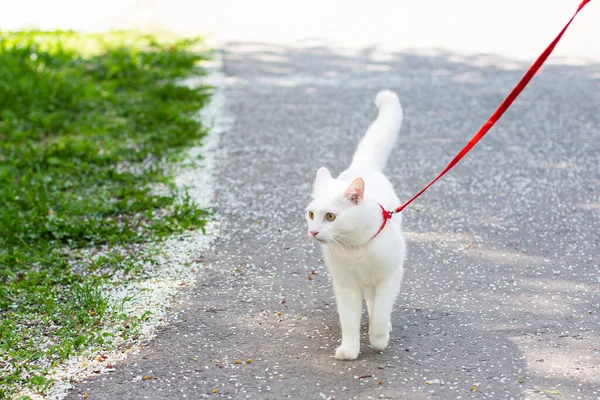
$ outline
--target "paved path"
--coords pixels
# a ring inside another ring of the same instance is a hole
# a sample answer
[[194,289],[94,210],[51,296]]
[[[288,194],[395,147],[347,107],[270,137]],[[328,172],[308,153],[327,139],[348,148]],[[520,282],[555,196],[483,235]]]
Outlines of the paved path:
[[169,325],[158,333],[156,340],[110,373],[80,384],[68,398],[117,399],[249,398],[254,399],[385,398],[390,399],[523,398],[600,399],[600,275],[598,242],[600,197],[600,66],[591,62],[546,66],[498,125],[459,166],[404,213],[409,250],[405,283],[394,313],[391,348],[382,354],[372,351],[365,336],[359,360],[341,363],[332,357],[340,335],[333,294],[317,247],[305,241],[303,213],[315,172],[322,164],[339,173],[347,165],[359,138],[375,115],[373,97],[378,90],[389,87],[399,93],[405,112],[405,124],[386,170],[402,199],[408,198],[445,165],[494,109],[519,78],[525,66],[513,56],[468,55],[458,50],[390,50],[371,46],[351,48],[320,40],[279,44],[249,40],[240,32],[224,44],[225,113],[235,118],[232,126],[223,134],[218,166],[217,208],[224,232],[211,253],[199,255],[199,273],[196,287],[182,293]]

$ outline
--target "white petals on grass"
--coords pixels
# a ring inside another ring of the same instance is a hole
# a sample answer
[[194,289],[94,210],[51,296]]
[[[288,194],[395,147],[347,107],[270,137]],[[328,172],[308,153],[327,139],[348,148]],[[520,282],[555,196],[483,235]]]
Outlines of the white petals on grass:
[[[167,314],[172,298],[181,288],[193,285],[199,268],[208,268],[196,262],[219,233],[219,223],[213,216],[205,228],[205,233],[200,230],[176,236],[156,244],[135,245],[124,248],[115,247],[89,251],[88,257],[95,258],[110,254],[120,254],[130,261],[133,254],[137,259],[132,263],[140,275],[135,276],[122,270],[117,271],[102,289],[114,308],[122,307],[122,312],[141,321],[136,335],[123,339],[118,333],[122,328],[118,323],[97,333],[109,333],[110,347],[117,350],[89,349],[56,368],[47,377],[56,381],[46,394],[45,399],[62,399],[73,384],[93,375],[111,372],[118,368],[117,363],[125,359],[130,353],[139,351],[142,344],[152,339],[157,326],[167,323]],[[218,83],[223,77],[217,72],[220,67],[218,60],[207,66],[210,74],[200,80],[192,79],[182,82],[187,85],[210,84],[217,87],[210,102],[198,115],[204,125],[210,127],[200,146],[189,149],[186,157],[177,167],[175,182],[178,188],[185,189],[192,200],[201,208],[210,209],[214,199],[214,189],[215,152],[218,146],[220,134],[227,128],[227,121],[220,118],[223,103],[223,95],[218,89]],[[36,399],[43,398],[31,393],[21,393]],[[150,260],[144,260],[143,254],[150,254]]]

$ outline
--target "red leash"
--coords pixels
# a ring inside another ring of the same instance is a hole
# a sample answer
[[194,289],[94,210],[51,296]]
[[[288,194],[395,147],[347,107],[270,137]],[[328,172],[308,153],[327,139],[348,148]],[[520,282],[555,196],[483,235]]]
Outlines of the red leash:
[[422,194],[461,160],[489,130],[500,118],[526,86],[552,52],[559,41],[575,17],[584,6],[592,0],[583,0],[575,13],[558,35],[531,66],[517,85],[483,126],[479,130],[469,142],[458,154],[433,180],[406,202],[389,213],[389,217],[384,214],[384,226],[388,218],[391,218],[391,214],[400,212],[407,206]]

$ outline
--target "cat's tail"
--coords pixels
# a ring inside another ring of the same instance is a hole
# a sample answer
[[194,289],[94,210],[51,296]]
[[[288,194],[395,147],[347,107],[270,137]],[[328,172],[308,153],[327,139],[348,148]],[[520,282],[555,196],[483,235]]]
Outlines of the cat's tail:
[[353,158],[350,168],[363,168],[374,169],[380,171],[384,168],[390,153],[395,143],[402,123],[403,115],[402,109],[397,95],[393,92],[389,90],[384,90],[377,94],[375,102],[378,108],[379,112],[378,116],[368,129],[367,132],[359,144]]

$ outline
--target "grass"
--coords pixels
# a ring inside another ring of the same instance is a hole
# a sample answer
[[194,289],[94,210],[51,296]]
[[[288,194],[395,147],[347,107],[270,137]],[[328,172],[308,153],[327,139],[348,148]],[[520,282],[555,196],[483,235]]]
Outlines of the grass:
[[[201,72],[197,65],[203,56],[194,49],[198,40],[161,41],[152,36],[123,32],[89,35],[66,32],[0,32],[0,399],[18,396],[21,390],[42,394],[51,383],[46,376],[50,369],[87,348],[109,346],[115,335],[134,335],[138,321],[110,303],[102,289],[106,284],[115,284],[115,273],[122,279],[134,279],[142,272],[132,258],[110,250],[115,246],[122,248],[161,239],[177,232],[203,228],[207,214],[174,187],[168,161],[175,159],[186,146],[196,143],[205,132],[194,116],[207,100],[207,91],[177,85],[179,79]],[[87,257],[101,247],[104,251],[101,257]],[[154,190],[158,186],[169,188],[166,192]]]

